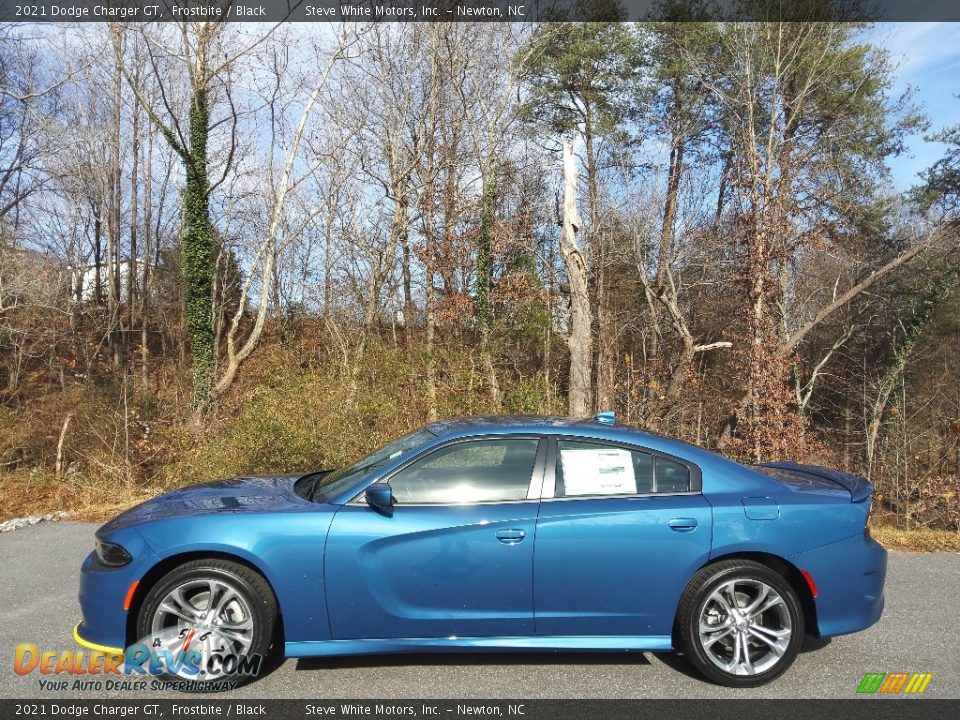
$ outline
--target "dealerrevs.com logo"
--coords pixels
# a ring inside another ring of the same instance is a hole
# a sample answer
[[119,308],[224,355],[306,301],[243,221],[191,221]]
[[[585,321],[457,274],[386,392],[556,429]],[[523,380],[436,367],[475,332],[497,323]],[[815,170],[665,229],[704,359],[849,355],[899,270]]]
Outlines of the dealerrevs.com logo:
[[76,650],[42,650],[34,643],[19,643],[15,649],[14,672],[20,676],[39,675],[40,690],[67,691],[87,690],[92,691],[122,690],[141,691],[146,689],[213,690],[231,690],[245,679],[259,675],[263,659],[259,654],[248,655],[234,652],[228,643],[220,642],[214,633],[193,627],[176,627],[161,631],[130,646],[122,653]]
[[917,673],[896,672],[892,673],[866,673],[856,689],[857,694],[875,694],[884,696],[907,695],[916,695],[923,694],[933,678],[933,673]]

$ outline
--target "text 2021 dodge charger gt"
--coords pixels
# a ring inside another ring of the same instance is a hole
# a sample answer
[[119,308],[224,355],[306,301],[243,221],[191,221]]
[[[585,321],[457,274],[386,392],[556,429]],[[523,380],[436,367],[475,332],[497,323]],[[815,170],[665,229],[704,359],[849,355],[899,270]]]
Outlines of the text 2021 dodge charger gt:
[[236,676],[244,658],[265,656],[273,648],[289,657],[428,651],[668,651],[678,648],[706,678],[726,686],[756,686],[780,676],[796,658],[805,634],[835,636],[868,628],[881,616],[887,555],[866,530],[873,486],[865,479],[822,468],[784,463],[749,468],[692,445],[617,425],[608,412],[589,420],[518,417],[471,418],[434,423],[399,439],[347,468],[303,476],[241,477],[171,491],[123,513],[98,529],[96,550],[83,563],[80,595],[83,617],[74,634],[80,643],[105,651],[144,646],[166,659],[165,674],[202,683]]

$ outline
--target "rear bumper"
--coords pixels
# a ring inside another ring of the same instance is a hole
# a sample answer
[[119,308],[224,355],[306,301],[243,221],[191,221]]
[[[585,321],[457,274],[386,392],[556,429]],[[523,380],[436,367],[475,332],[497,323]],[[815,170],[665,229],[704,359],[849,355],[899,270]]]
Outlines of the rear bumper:
[[830,637],[859,631],[870,627],[880,619],[884,606],[884,587],[887,565],[887,551],[875,541],[865,535],[858,535],[842,541],[794,555],[790,559],[799,569],[808,571],[816,583],[818,595],[815,599],[817,622],[816,634],[822,637]]

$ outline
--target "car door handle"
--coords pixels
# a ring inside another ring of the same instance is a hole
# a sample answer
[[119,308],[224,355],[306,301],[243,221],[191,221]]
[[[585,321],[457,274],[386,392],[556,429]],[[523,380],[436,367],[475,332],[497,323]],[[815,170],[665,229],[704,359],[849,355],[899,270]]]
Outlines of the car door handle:
[[673,530],[677,532],[689,532],[694,530],[698,524],[696,518],[673,518],[668,521],[668,526]]
[[521,529],[505,529],[496,532],[496,536],[499,541],[504,544],[511,545],[519,543],[525,538],[525,531]]

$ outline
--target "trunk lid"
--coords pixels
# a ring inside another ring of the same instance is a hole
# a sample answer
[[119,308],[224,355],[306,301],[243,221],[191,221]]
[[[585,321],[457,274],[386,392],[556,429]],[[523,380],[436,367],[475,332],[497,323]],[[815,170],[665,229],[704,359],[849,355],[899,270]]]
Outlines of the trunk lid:
[[852,502],[864,502],[872,496],[873,485],[867,478],[828,468],[791,462],[775,462],[756,465],[755,469],[796,491],[828,491],[840,488],[845,489],[849,494]]

